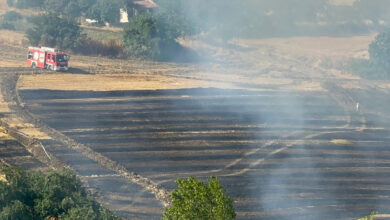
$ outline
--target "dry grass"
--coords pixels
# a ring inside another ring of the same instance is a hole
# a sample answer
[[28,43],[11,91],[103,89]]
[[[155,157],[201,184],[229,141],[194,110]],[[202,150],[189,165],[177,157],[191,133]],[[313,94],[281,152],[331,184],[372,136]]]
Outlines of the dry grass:
[[7,6],[6,0],[0,0],[0,16],[7,12],[9,9],[8,4]]
[[5,175],[0,173],[0,181],[3,182],[7,182],[6,177]]
[[13,140],[13,138],[9,135],[7,134],[6,130],[2,127],[0,127],[0,140]]
[[99,31],[103,31],[118,32],[122,32],[123,30],[123,28],[117,27],[111,27],[107,26],[99,27],[91,26],[86,24],[82,24],[81,26],[83,29]]
[[7,30],[0,30],[0,45],[15,46],[19,47],[23,47],[27,46],[28,42],[26,37],[25,37],[24,33],[20,32],[13,31]]
[[[183,88],[206,87],[255,89],[278,88],[278,90],[313,92],[325,90],[322,86],[322,79],[326,80],[330,76],[343,79],[343,86],[352,86],[358,78],[333,68],[333,63],[341,62],[358,51],[364,52],[374,35],[348,38],[313,37],[261,39],[253,40],[238,40],[233,43],[239,48],[219,48],[210,45],[206,47],[204,42],[192,41],[184,39],[182,43],[197,50],[206,50],[211,51],[211,58],[221,62],[213,62],[197,64],[174,64],[135,60],[126,60],[110,59],[102,57],[72,56],[70,66],[76,69],[72,73],[80,73],[80,75],[66,73],[62,74],[33,76],[23,76],[20,82],[20,89],[39,89],[88,90],[105,91],[109,90],[158,89],[174,89]],[[79,69],[96,75],[87,75],[77,71]],[[329,64],[329,68],[323,67]]]
[[353,142],[349,140],[345,139],[332,139],[330,142],[336,145],[353,145]]
[[17,89],[40,89],[63,90],[76,90],[80,91],[82,90],[101,91],[124,90],[144,90],[167,89],[194,88],[202,87],[205,88],[210,87],[227,88],[235,87],[229,83],[209,82],[211,81],[180,78],[169,76],[148,74],[101,74],[97,75],[77,74],[45,74],[43,75],[26,75],[21,77],[18,84],[19,88]]

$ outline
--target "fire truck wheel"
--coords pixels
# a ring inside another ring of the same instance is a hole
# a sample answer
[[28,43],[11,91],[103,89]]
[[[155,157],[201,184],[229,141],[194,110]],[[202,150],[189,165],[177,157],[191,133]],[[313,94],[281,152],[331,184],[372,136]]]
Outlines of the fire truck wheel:
[[31,67],[35,69],[36,67],[36,63],[34,61],[31,65]]

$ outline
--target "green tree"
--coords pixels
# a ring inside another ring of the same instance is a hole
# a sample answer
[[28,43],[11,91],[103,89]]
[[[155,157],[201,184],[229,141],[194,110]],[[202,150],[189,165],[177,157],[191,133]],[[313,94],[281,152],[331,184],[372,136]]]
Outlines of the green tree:
[[68,17],[60,17],[52,13],[48,14],[39,16],[33,20],[34,27],[27,30],[26,34],[31,44],[36,45],[41,45],[53,47],[58,47],[62,49],[72,49],[76,47],[78,38],[80,37],[80,28],[76,21]]
[[382,69],[388,73],[390,73],[390,28],[389,28],[377,35],[375,39],[369,46],[370,62],[375,66]]
[[90,8],[98,1],[96,0],[77,0],[77,4],[79,5],[81,11],[83,12],[87,12],[89,8]]
[[110,1],[102,0],[98,0],[87,10],[86,15],[88,18],[97,20],[100,24],[104,24],[106,22],[112,24],[118,23],[120,18],[120,16],[119,12],[120,8],[124,6],[120,0],[114,0]]
[[18,20],[22,18],[21,14],[15,11],[9,11],[7,12],[3,15],[4,22],[5,21],[7,21],[12,22],[16,20]]
[[11,220],[15,219],[20,220],[29,220],[33,219],[33,217],[32,210],[28,206],[17,200],[13,201],[12,201],[10,205],[3,208],[2,212],[0,212],[0,220]]
[[185,35],[192,35],[197,33],[200,31],[198,25],[197,27],[196,22],[192,22],[192,18],[183,10],[188,4],[186,0],[159,0],[158,3],[159,7],[157,7],[155,13],[159,19],[163,19],[168,24],[182,36]]
[[6,177],[7,182],[0,182],[0,220],[19,219],[23,220],[32,219],[42,220],[51,217],[63,219],[80,219],[103,220],[119,220],[120,218],[110,211],[102,207],[90,197],[86,190],[82,187],[81,182],[75,175],[69,171],[54,172],[45,176],[41,173],[36,173],[28,174],[19,168],[10,167],[2,170]]
[[80,17],[82,12],[82,11],[78,2],[76,1],[70,1],[66,6],[64,9],[64,14],[67,16],[76,18],[74,17]]
[[175,53],[181,49],[180,45],[176,42],[176,38],[179,36],[177,31],[171,29],[171,26],[167,24],[162,20],[158,20],[155,16],[148,14],[137,16],[130,20],[129,24],[124,33],[124,43],[126,47],[127,54],[131,56],[146,58],[157,60],[168,60],[175,56]]
[[233,206],[233,199],[227,196],[218,178],[214,177],[210,178],[207,185],[193,177],[186,179],[179,179],[175,182],[178,184],[178,188],[173,191],[171,195],[172,197],[172,205],[165,210],[163,217],[164,220],[173,219],[210,219],[221,220],[234,219],[236,215]]
[[23,8],[40,7],[43,5],[43,1],[45,0],[7,0],[7,4],[11,7]]
[[56,13],[63,13],[67,5],[69,4],[70,0],[44,0],[43,7],[47,12]]

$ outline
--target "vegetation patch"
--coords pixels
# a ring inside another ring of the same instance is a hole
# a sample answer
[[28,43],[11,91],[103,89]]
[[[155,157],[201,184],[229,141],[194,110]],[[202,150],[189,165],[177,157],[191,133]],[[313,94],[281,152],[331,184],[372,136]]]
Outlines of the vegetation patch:
[[6,182],[0,180],[0,219],[12,219],[29,220],[34,219],[38,220],[49,219],[91,219],[98,220],[103,219],[107,220],[112,219],[121,219],[110,211],[102,206],[94,200],[82,186],[81,181],[72,173],[66,170],[50,173],[46,175],[40,172],[34,173],[27,173],[20,168],[10,167],[6,167],[1,170],[5,175]]
[[378,34],[374,40],[369,46],[369,51],[370,59],[351,59],[347,65],[347,69],[351,72],[356,74],[364,78],[371,79],[388,79],[390,76],[390,28],[389,28]]
[[34,18],[33,23],[34,27],[28,30],[26,34],[28,39],[34,46],[43,45],[53,47],[58,47],[62,49],[73,49],[77,47],[77,41],[80,36],[80,28],[78,24],[74,20],[70,18],[63,18],[58,16],[54,14],[49,14],[43,15]]
[[233,206],[233,199],[225,195],[225,191],[217,177],[212,177],[210,178],[207,185],[193,177],[186,179],[179,179],[175,182],[178,184],[178,188],[172,192],[172,205],[165,210],[163,220],[178,219],[223,219],[225,220],[234,219],[236,215]]

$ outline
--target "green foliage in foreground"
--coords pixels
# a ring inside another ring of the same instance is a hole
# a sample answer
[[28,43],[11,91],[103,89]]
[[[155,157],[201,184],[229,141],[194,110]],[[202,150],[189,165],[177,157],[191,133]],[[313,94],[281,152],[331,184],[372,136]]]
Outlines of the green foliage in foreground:
[[377,216],[378,212],[370,212],[372,213],[368,216],[357,219],[360,220],[374,220],[376,214]]
[[174,219],[204,219],[225,220],[234,219],[236,215],[233,206],[233,199],[227,196],[219,180],[215,177],[210,178],[207,185],[193,177],[186,179],[178,179],[176,182],[179,187],[172,192],[172,205],[165,210],[163,219],[167,220]]
[[91,197],[82,186],[81,181],[72,173],[68,171],[54,172],[47,175],[40,173],[27,173],[19,168],[8,167],[1,170],[6,176],[7,182],[0,181],[0,220],[18,219],[19,220],[41,220],[53,218],[68,220],[84,219],[95,220],[115,220],[120,218],[110,211],[103,207],[91,198]]

